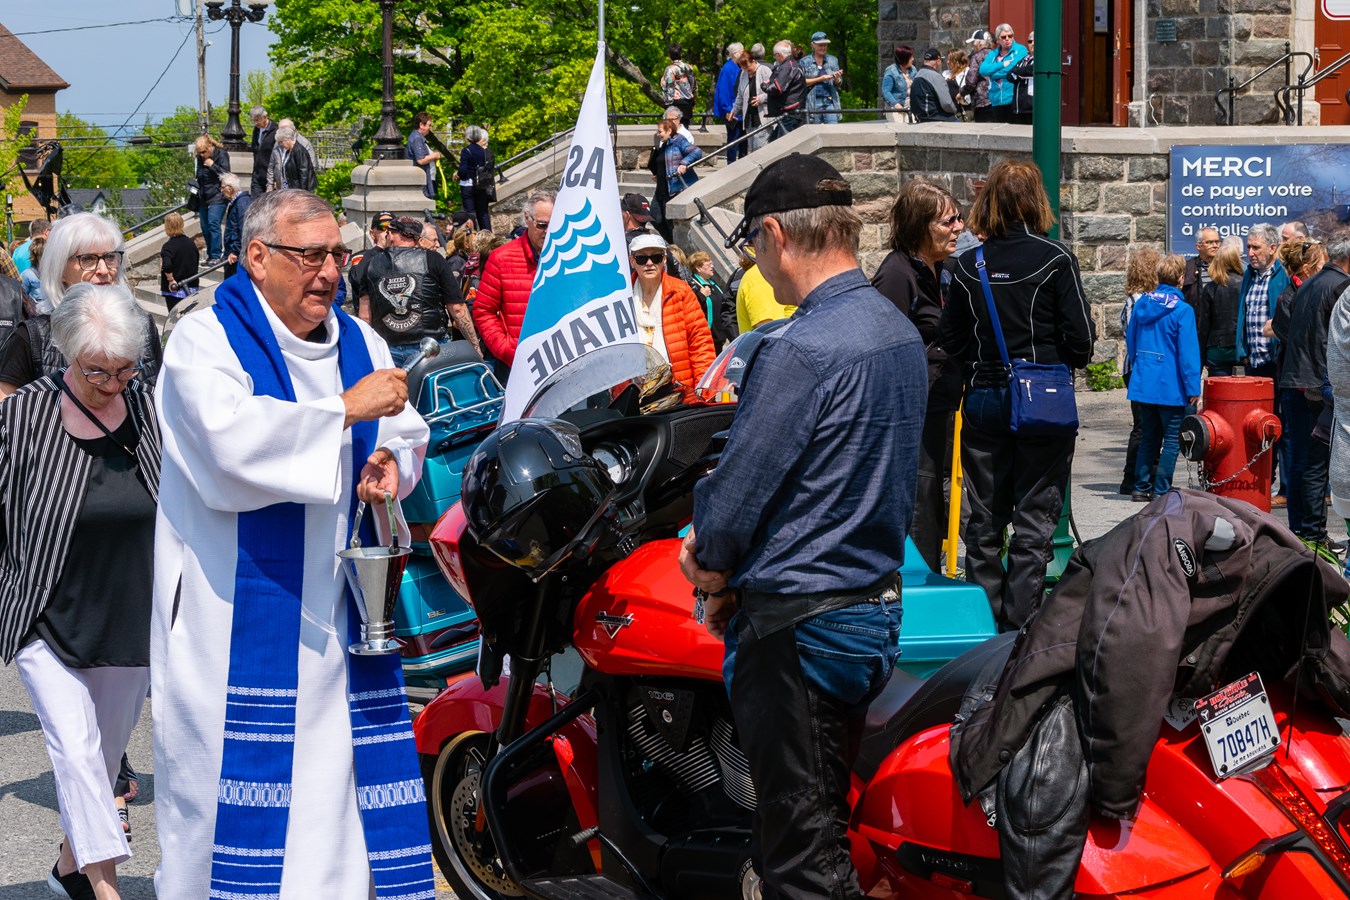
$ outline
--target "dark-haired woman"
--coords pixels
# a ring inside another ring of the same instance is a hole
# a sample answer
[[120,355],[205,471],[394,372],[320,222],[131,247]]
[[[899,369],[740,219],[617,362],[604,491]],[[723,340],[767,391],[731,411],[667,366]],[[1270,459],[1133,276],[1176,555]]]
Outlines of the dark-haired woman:
[[915,510],[910,535],[927,565],[936,572],[940,567],[941,544],[946,534],[944,478],[951,468],[949,448],[955,411],[960,405],[962,385],[960,366],[938,345],[938,329],[946,299],[948,274],[943,270],[942,262],[955,253],[957,240],[964,229],[964,220],[952,195],[944,187],[916,178],[902,186],[890,214],[891,251],[872,278],[872,284],[912,320],[927,348],[929,385],[928,402],[921,442]]
[[[967,578],[985,589],[1001,629],[1018,630],[1041,603],[1046,566],[1052,555],[1051,537],[1061,514],[1076,437],[1025,437],[1010,430],[1010,374],[1002,361],[977,267],[977,249],[960,254],[938,336],[943,349],[969,366],[962,437],[962,460],[970,512],[965,531]],[[995,166],[972,208],[969,228],[985,236],[983,258],[1009,358],[1080,368],[1091,361],[1094,333],[1075,258],[1063,245],[1045,236],[1054,221],[1039,169],[1028,163],[1008,161]],[[1013,526],[1005,563],[1001,553],[1006,528]]]
[[882,88],[883,97],[886,105],[892,111],[887,113],[887,117],[893,122],[902,123],[910,121],[908,96],[910,84],[917,71],[913,64],[914,50],[905,45],[895,47],[893,64],[887,67],[883,75]]

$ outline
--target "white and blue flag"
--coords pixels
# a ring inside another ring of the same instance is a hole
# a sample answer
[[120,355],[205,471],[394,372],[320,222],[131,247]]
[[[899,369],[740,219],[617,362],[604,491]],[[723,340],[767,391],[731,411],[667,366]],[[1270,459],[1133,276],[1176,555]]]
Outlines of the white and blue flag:
[[[646,372],[646,348],[639,338],[634,315],[630,271],[624,234],[613,151],[607,125],[603,42],[599,47],[578,118],[533,284],[505,397],[501,423],[517,419],[542,387],[549,386],[549,409],[563,409],[595,393]],[[554,377],[562,368],[585,355],[587,365],[571,367],[561,379]]]

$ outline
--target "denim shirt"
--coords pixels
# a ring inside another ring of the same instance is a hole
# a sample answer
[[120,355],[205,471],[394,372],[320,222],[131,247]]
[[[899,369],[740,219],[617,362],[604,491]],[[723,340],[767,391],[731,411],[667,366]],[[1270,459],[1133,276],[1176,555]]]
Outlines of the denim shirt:
[[706,569],[732,571],[731,586],[775,595],[860,590],[899,568],[914,506],[919,441],[927,395],[926,357],[922,341],[913,324],[856,269],[829,278],[807,296],[787,326],[763,342],[743,387],[726,448],[714,472],[696,485],[694,517],[697,558]]

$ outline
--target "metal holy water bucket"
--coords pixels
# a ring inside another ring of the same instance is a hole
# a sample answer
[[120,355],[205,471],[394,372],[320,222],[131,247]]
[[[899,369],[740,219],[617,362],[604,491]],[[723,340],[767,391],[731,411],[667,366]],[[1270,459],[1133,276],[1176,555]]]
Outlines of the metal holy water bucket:
[[392,497],[386,493],[386,504],[389,515],[392,547],[361,547],[359,536],[360,523],[366,504],[359,504],[354,521],[350,548],[337,552],[349,585],[355,598],[361,621],[361,640],[349,645],[349,652],[360,655],[398,654],[404,643],[394,636],[393,616],[403,573],[412,549],[398,546],[397,522],[394,516]]

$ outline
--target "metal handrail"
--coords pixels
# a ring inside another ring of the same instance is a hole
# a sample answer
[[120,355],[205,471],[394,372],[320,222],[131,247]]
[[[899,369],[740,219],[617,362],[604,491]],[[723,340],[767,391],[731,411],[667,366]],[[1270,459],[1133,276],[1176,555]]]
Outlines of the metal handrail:
[[187,285],[198,281],[204,276],[220,269],[227,265],[227,261],[223,260],[222,261],[205,269],[201,270],[196,274],[183,279],[177,282],[181,286]]
[[549,137],[544,139],[504,160],[498,161],[494,160],[493,167],[497,174],[498,183],[506,182],[505,169],[513,164],[518,160],[531,155],[548,146],[556,145],[563,139],[568,137],[575,131],[575,127],[553,134]]
[[[769,129],[777,127],[781,116],[764,124],[732,141],[704,154],[701,158],[690,165],[691,168],[698,167],[727,153],[731,147],[743,143],[751,137]],[[821,116],[832,113],[840,114],[851,113],[876,113],[880,114],[891,113],[900,111],[887,107],[876,107],[874,108],[859,108],[820,110],[803,110],[805,117],[803,124],[811,124],[812,116]],[[905,110],[906,114],[912,119],[912,114]]]
[[181,211],[187,208],[187,203],[183,202],[177,206],[166,210],[154,216],[134,224],[123,230],[124,237],[129,239],[134,236],[141,229],[145,227],[159,222],[172,213]]
[[1310,78],[1306,77],[1312,63],[1301,73],[1297,84],[1291,84],[1277,90],[1276,95],[1283,94],[1284,106],[1286,113],[1284,121],[1289,125],[1289,96],[1294,91],[1298,91],[1296,124],[1301,126],[1303,122],[1303,104],[1305,92],[1350,63],[1350,52],[1347,52]]
[[[1277,110],[1284,122],[1288,123],[1289,113],[1286,96],[1284,104],[1281,103],[1280,91],[1292,85],[1292,65],[1295,57],[1305,57],[1307,61],[1299,80],[1304,77],[1314,64],[1314,60],[1311,54],[1304,51],[1292,51],[1290,43],[1286,41],[1284,45],[1285,51],[1283,55],[1238,85],[1230,74],[1227,86],[1215,91],[1215,101],[1218,112],[1216,118],[1221,125],[1236,125],[1235,98],[1236,93],[1246,88],[1262,77],[1278,67],[1283,66],[1285,71],[1284,85],[1274,91],[1274,98]],[[1227,103],[1226,108],[1222,98],[1227,93]]]

